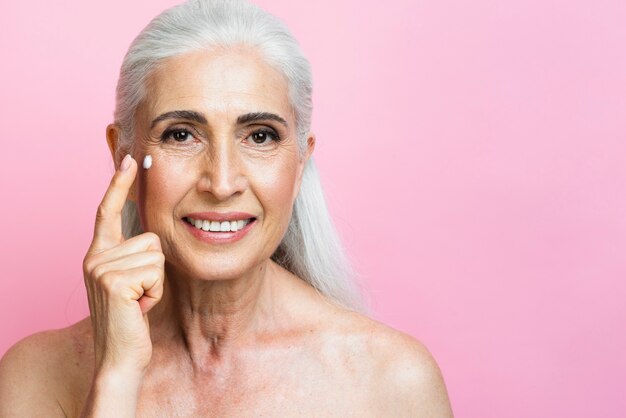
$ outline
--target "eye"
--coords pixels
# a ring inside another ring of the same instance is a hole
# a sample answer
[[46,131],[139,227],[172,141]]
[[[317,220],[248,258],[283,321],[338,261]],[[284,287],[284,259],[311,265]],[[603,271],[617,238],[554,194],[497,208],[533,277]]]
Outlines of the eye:
[[173,129],[166,129],[161,136],[161,141],[165,142],[172,139],[178,142],[184,142],[194,137],[187,129],[181,128],[175,128]]
[[254,144],[261,145],[267,145],[268,143],[273,141],[277,142],[281,141],[279,135],[274,130],[268,129],[260,129],[255,131],[248,137]]

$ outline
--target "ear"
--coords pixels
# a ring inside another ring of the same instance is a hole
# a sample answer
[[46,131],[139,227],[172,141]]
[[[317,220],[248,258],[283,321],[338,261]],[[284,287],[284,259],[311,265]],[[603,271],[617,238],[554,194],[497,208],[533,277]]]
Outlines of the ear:
[[293,198],[295,199],[299,193],[302,180],[303,172],[306,165],[314,150],[315,146],[316,138],[314,132],[309,132],[307,135],[307,147],[298,164],[297,178],[294,190],[294,194]]
[[[107,142],[114,164],[116,170],[118,170],[120,166],[122,160],[126,153],[121,149],[119,147],[119,143],[121,136],[121,131],[120,127],[116,124],[109,124],[106,129],[106,136]],[[127,199],[136,202],[135,193],[135,188],[133,183],[130,189]]]
[[118,124],[109,124],[106,129],[106,136],[107,142],[114,164],[115,168],[118,169],[120,161],[116,154],[116,151],[118,147],[119,139],[120,135],[119,134],[120,130]]

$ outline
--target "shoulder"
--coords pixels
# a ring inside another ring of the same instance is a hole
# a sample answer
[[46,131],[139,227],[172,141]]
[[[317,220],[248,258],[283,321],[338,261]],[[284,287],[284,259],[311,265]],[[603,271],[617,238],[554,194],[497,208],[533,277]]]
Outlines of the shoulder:
[[351,350],[356,353],[366,371],[376,378],[372,380],[371,397],[376,407],[383,415],[421,417],[453,417],[443,377],[435,360],[426,347],[413,337],[358,313],[345,314],[345,319],[337,322],[343,323],[346,340],[350,342]]
[[429,351],[422,343],[407,335],[395,331],[387,334],[387,339],[382,344],[380,361],[378,365],[381,378],[378,392],[381,396],[380,403],[388,413],[393,411],[395,416],[453,417],[444,381],[440,370],[435,360]]
[[61,329],[44,331],[29,336],[19,341],[8,350],[0,360],[0,416],[4,417],[35,416],[57,416],[62,417],[67,415],[65,404],[69,393],[76,381],[74,370],[78,367],[77,350],[81,348],[76,339],[77,332],[83,331],[85,323],[81,321],[73,326]]

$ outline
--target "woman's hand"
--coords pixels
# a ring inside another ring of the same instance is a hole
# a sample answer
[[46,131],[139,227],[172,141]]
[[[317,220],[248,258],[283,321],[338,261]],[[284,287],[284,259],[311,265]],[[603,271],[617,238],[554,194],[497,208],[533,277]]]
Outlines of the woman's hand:
[[163,292],[164,270],[164,257],[158,236],[153,233],[147,233],[125,240],[122,233],[122,209],[138,170],[136,161],[127,155],[122,162],[119,170],[115,173],[98,209],[95,224],[94,236],[83,263],[84,278],[87,291],[94,335],[96,368],[94,373],[121,376],[143,376],[151,359],[152,349],[147,312],[159,302]]

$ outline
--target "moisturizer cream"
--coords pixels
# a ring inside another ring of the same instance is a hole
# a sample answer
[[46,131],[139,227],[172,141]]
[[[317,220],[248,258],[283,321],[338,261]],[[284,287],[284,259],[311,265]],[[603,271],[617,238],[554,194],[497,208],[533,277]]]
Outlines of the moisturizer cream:
[[148,169],[152,166],[152,156],[150,155],[146,155],[143,161],[143,168],[147,170]]

